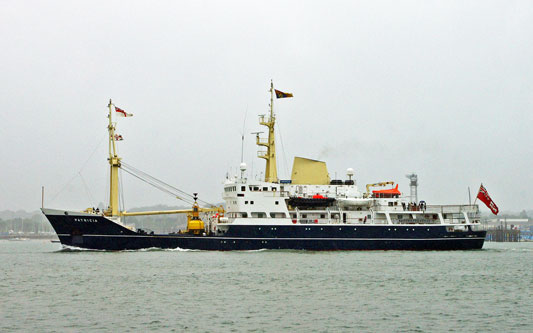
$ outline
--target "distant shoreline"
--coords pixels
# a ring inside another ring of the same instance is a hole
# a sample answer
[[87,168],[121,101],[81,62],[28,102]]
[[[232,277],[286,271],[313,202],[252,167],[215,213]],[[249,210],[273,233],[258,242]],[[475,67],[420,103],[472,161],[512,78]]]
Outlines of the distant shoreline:
[[58,240],[58,239],[57,235],[53,234],[12,234],[8,235],[0,235],[0,240],[16,240],[35,239],[54,240]]

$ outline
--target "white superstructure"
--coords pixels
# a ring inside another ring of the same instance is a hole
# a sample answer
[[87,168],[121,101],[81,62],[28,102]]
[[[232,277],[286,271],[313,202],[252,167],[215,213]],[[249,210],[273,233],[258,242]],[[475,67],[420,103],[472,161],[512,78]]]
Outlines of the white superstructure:
[[[226,212],[224,217],[213,220],[209,223],[211,231],[223,232],[231,225],[279,225],[340,224],[391,225],[391,227],[403,225],[426,225],[445,224],[450,226],[479,224],[478,207],[474,205],[430,206],[423,202],[411,202],[417,198],[416,187],[413,194],[413,181],[417,182],[417,175],[409,175],[411,182],[411,196],[404,197],[397,187],[388,189],[370,191],[370,187],[391,185],[395,182],[384,182],[366,185],[366,191],[360,191],[354,178],[354,170],[349,168],[346,173],[348,180],[331,180],[324,162],[297,157],[293,166],[292,179],[288,180],[279,180],[277,176],[274,133],[275,116],[273,111],[274,91],[272,83],[271,90],[270,116],[261,115],[259,123],[269,129],[268,139],[261,139],[257,133],[257,145],[267,147],[267,152],[262,151],[257,155],[267,161],[264,181],[250,179],[246,177],[246,164],[240,164],[240,176],[225,179],[223,196]],[[282,93],[282,98],[292,94]]]
[[219,232],[223,232],[226,226],[232,224],[280,225],[335,224],[362,224],[379,225],[388,224],[392,226],[411,225],[426,225],[444,224],[454,226],[472,224],[479,224],[479,220],[477,206],[465,205],[444,206],[440,205],[410,204],[409,199],[396,194],[381,193],[389,190],[375,191],[367,198],[359,191],[355,182],[345,182],[341,184],[319,185],[296,185],[284,183],[272,183],[249,179],[243,176],[225,180],[223,198],[226,204],[226,215],[217,223]]

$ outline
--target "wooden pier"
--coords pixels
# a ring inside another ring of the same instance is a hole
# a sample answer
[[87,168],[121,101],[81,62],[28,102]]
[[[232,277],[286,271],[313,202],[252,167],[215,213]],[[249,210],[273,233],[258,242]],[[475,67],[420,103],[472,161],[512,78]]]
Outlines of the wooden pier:
[[507,222],[496,226],[486,226],[487,233],[486,238],[487,241],[504,242],[520,242],[521,236],[520,230],[513,225],[508,226]]

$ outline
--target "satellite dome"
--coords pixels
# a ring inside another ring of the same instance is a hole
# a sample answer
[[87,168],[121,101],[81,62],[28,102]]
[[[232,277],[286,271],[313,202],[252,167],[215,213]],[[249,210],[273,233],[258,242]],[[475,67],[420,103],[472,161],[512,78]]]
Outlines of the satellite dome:
[[349,177],[350,175],[350,177],[354,175],[354,169],[350,168],[348,168],[346,172]]

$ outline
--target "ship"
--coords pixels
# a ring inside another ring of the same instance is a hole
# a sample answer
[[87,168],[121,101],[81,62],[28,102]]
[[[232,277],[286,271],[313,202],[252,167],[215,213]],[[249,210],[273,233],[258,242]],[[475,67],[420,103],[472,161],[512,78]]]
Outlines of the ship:
[[[473,250],[482,248],[486,235],[481,225],[478,205],[430,205],[402,193],[394,182],[387,181],[368,184],[362,191],[354,178],[355,171],[348,167],[345,179],[331,179],[325,162],[302,157],[295,157],[290,179],[278,179],[276,160],[274,98],[285,98],[293,96],[275,89],[271,81],[269,113],[259,116],[259,124],[266,127],[269,135],[265,138],[260,137],[261,132],[256,132],[256,143],[260,148],[256,157],[266,160],[264,178],[255,179],[247,177],[247,165],[241,160],[238,174],[226,177],[223,184],[223,206],[209,205],[201,208],[197,193],[189,197],[193,200],[191,209],[158,211],[128,212],[119,208],[119,170],[129,170],[117,153],[116,142],[122,138],[116,134],[116,122],[112,121],[114,112],[126,113],[110,101],[108,118],[110,183],[108,208],[102,210],[91,208],[81,211],[46,208],[41,209],[64,246],[98,250],[134,250],[148,248],[210,250],[251,250],[270,249],[326,251],[337,250]],[[187,213],[187,224],[185,230],[169,233],[154,233],[126,223],[129,216]]]

